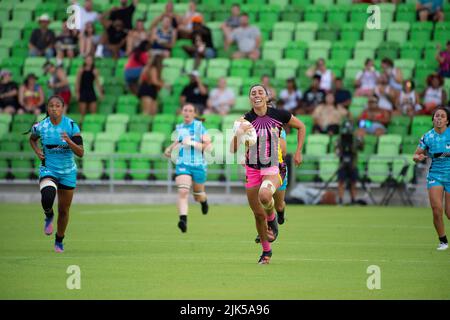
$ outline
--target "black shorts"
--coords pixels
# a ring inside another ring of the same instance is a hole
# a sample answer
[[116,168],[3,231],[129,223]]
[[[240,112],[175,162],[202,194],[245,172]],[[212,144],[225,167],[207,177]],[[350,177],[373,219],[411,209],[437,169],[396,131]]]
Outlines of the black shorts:
[[157,96],[158,93],[156,87],[153,85],[151,85],[144,83],[142,84],[141,84],[138,90],[138,96],[139,98],[148,96],[149,97],[150,97],[154,100],[156,100]]
[[88,103],[96,102],[97,101],[97,97],[96,96],[95,91],[81,91],[80,93],[80,97],[79,102]]
[[58,189],[65,190],[74,190],[75,188],[76,187],[72,187],[64,185],[65,184],[58,183],[56,178],[52,176],[44,176],[39,179],[39,183],[40,182],[44,179],[50,178],[57,186]]
[[347,181],[356,182],[358,179],[358,172],[357,168],[347,167],[342,167],[340,168],[339,168],[337,173],[338,179],[339,182]]

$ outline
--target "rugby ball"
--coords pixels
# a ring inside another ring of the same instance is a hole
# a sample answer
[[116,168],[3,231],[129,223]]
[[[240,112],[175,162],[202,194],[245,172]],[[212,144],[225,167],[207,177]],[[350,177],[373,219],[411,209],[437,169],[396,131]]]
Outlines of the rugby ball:
[[252,128],[248,130],[241,136],[241,142],[250,146],[254,145],[257,141],[257,136],[256,131],[249,121],[245,120],[244,118],[240,118],[240,119],[234,122],[233,131],[234,135],[242,124],[245,123],[249,124]]

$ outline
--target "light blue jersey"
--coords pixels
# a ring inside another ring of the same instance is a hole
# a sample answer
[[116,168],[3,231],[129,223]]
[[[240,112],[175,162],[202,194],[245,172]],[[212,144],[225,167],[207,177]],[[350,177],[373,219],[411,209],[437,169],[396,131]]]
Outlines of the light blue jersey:
[[426,151],[429,156],[432,160],[427,178],[428,182],[428,188],[438,185],[440,186],[444,186],[446,192],[450,192],[450,128],[448,128],[441,134],[438,133],[433,129],[424,134],[420,140],[418,147]]
[[[202,143],[202,136],[206,134],[207,132],[201,121],[195,120],[189,124],[184,123],[176,125],[177,135],[178,133],[177,140],[178,142],[182,142],[186,137],[190,137],[191,141]],[[182,164],[196,166],[202,166],[206,167],[206,162],[203,155],[203,152],[191,146],[182,145],[179,150],[179,155],[177,160],[177,164]]]
[[73,152],[65,141],[61,138],[61,134],[65,132],[71,140],[75,134],[79,134],[80,130],[77,124],[70,118],[63,116],[60,123],[57,125],[52,124],[48,117],[32,126],[31,134],[36,137],[39,137],[41,142],[42,148],[45,158],[40,168],[40,178],[51,176],[55,178],[65,185],[70,186],[74,186],[76,181],[77,166],[76,165]]

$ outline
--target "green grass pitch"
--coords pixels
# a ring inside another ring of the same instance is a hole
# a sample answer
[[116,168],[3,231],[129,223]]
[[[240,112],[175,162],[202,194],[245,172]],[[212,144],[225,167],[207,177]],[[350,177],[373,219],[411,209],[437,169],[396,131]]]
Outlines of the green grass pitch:
[[[188,233],[182,234],[177,227],[177,215],[175,206],[116,205],[78,205],[75,200],[71,212],[71,219],[65,241],[65,252],[57,255],[53,250],[53,237],[43,235],[43,214],[38,203],[30,205],[0,204],[0,299],[7,299],[428,299],[450,299],[450,251],[436,252],[437,238],[433,227],[430,209],[395,207],[319,207],[287,206],[287,223],[281,226],[279,239],[273,244],[273,255],[270,266],[256,265],[261,249],[254,242],[255,233],[254,220],[248,206],[210,205],[210,214],[203,216],[198,205],[190,205]],[[367,285],[367,268],[372,265],[380,266],[381,290],[368,290]],[[78,265],[81,271],[81,289],[69,290],[66,286],[69,265]]]

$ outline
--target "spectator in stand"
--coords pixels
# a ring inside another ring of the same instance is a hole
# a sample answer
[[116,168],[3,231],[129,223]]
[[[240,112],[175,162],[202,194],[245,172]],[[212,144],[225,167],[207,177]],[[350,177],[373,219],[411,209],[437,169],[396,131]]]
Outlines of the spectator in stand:
[[129,89],[133,94],[137,95],[138,91],[138,81],[140,78],[141,73],[145,66],[147,65],[149,58],[148,50],[150,46],[149,42],[146,39],[139,44],[139,46],[133,49],[128,58],[128,60],[125,66],[125,80],[127,84]]
[[162,13],[160,17],[157,17],[157,19],[162,20],[161,16],[166,17],[168,17],[171,22],[171,25],[174,30],[178,30],[178,28],[180,24],[181,17],[174,12],[174,8],[173,1],[168,1],[165,7],[165,11]]
[[298,89],[296,83],[295,78],[290,78],[286,80],[286,88],[281,91],[279,99],[277,105],[282,109],[290,112],[295,115],[299,110],[301,106],[302,93],[300,89]]
[[[79,110],[81,115],[84,116],[87,111],[92,114],[96,113],[97,109],[97,94],[98,93],[101,100],[103,97],[103,89],[100,83],[100,78],[98,70],[95,67],[95,62],[93,56],[86,56],[83,64],[78,71],[75,86],[75,92],[77,100],[79,103]],[[95,91],[94,84],[97,88],[97,93]]]
[[64,101],[65,105],[65,111],[70,103],[71,97],[71,93],[69,84],[65,70],[62,66],[55,66],[52,62],[47,62],[44,66],[44,72],[50,76],[48,80],[48,87],[53,91],[52,95],[57,95],[61,97]]
[[144,26],[144,20],[140,19],[136,21],[136,24],[135,28],[129,31],[127,36],[126,45],[126,55],[129,56],[134,49],[139,46],[142,41],[147,40],[148,40],[148,34]]
[[102,15],[102,23],[104,27],[104,31],[101,42],[102,44],[102,55],[105,57],[111,57],[117,59],[125,55],[127,33],[124,27],[122,20],[117,19],[112,21],[110,20],[104,19],[105,15]]
[[269,94],[269,98],[273,101],[276,101],[277,97],[277,92],[275,88],[271,85],[270,81],[270,77],[266,74],[265,74],[261,76],[261,83],[266,89]]
[[161,77],[163,55],[155,55],[153,59],[148,62],[142,71],[139,83],[139,87],[138,96],[141,102],[141,109],[143,114],[154,115],[157,113],[157,98],[159,90],[164,87],[164,83]]
[[331,135],[338,134],[339,132],[340,125],[345,118],[350,116],[349,112],[341,106],[336,104],[335,101],[334,94],[330,92],[326,94],[325,103],[319,105],[313,110],[312,116],[314,121],[313,132],[327,134]]
[[22,107],[25,113],[28,113],[38,115],[42,112],[45,112],[45,107],[44,102],[45,98],[43,90],[41,86],[37,82],[37,77],[33,74],[29,74],[25,79],[23,84],[19,87],[19,98],[18,96],[20,106]]
[[40,26],[38,29],[34,29],[31,35],[29,43],[29,56],[44,56],[49,59],[53,57],[54,53],[55,35],[53,31],[48,28],[50,21],[50,17],[46,14],[44,14],[39,17],[38,21]]
[[355,81],[355,87],[356,89],[355,96],[365,96],[369,97],[373,95],[376,87],[379,76],[379,73],[375,70],[374,63],[372,59],[366,59],[364,69],[360,71],[356,74]]
[[224,115],[228,114],[235,102],[235,95],[232,89],[228,88],[225,78],[220,78],[218,81],[217,87],[210,91],[209,95],[209,99],[207,101],[207,109],[203,112],[206,114],[210,113],[214,113]]
[[423,92],[421,96],[423,103],[424,108],[421,113],[424,114],[431,115],[435,108],[439,106],[446,106],[447,96],[446,92],[443,87],[444,79],[436,73],[432,73],[434,74],[429,75],[427,79],[427,88]]
[[335,81],[334,92],[335,102],[338,106],[339,105],[348,110],[350,105],[351,105],[352,100],[352,96],[350,91],[344,88],[343,87],[343,82],[341,78],[336,78]]
[[[151,50],[153,56],[158,55],[163,55],[164,58],[170,57],[172,49],[177,39],[177,31],[172,25],[170,16],[161,15],[152,22],[150,27],[150,31],[151,35],[150,37],[152,45]],[[161,22],[161,25],[157,25]]]
[[319,58],[316,62],[316,64],[312,66],[306,71],[306,75],[310,78],[311,78],[315,75],[319,75],[321,78],[320,89],[325,90],[323,91],[330,92],[332,89],[332,85],[334,81],[335,77],[331,70],[327,69],[325,61],[323,58]]
[[417,20],[424,21],[443,22],[444,20],[443,4],[443,0],[418,0],[416,4]]
[[79,34],[79,48],[80,54],[83,58],[84,57],[95,54],[97,46],[100,42],[101,38],[101,36],[96,34],[96,32],[94,26],[91,22],[87,22],[89,23],[86,23],[84,31]]
[[398,91],[399,93],[402,89],[403,77],[401,70],[398,68],[394,67],[394,64],[392,60],[388,58],[384,58],[381,62],[382,73],[387,76],[389,86],[394,90]]
[[446,44],[446,50],[442,51],[441,50],[441,46],[439,43],[437,46],[437,50],[436,59],[439,63],[439,75],[442,77],[446,78],[450,78],[450,39]]
[[8,70],[4,69],[0,71],[0,113],[9,113],[7,114],[23,113],[23,109],[19,108],[18,95],[19,91],[18,88],[18,84],[12,80],[12,73]]
[[196,3],[194,1],[190,1],[189,3],[188,10],[182,18],[181,16],[180,23],[178,26],[178,32],[179,38],[188,39],[192,39],[193,23],[192,18],[196,16],[200,16],[203,18],[201,13],[197,11]]
[[369,98],[367,107],[360,116],[359,121],[359,128],[356,132],[357,137],[362,138],[366,134],[373,134],[377,136],[382,135],[386,133],[386,128],[390,120],[390,114],[387,110],[383,109],[378,106],[378,97],[375,95]]
[[127,32],[132,29],[132,27],[133,15],[137,5],[138,5],[138,0],[132,0],[131,4],[129,6],[128,4],[129,0],[120,0],[120,7],[114,7],[110,10],[106,12],[109,13],[109,20],[113,21],[118,20],[122,22],[125,32]]
[[95,11],[93,9],[93,1],[91,0],[85,0],[84,2],[84,6],[80,6],[77,2],[78,1],[72,1],[73,5],[74,5],[78,6],[79,14],[77,22],[79,21],[79,25],[75,27],[80,31],[80,35],[85,29],[87,24],[89,23],[93,24],[99,20],[99,14]]
[[231,10],[231,15],[221,26],[221,30],[223,31],[224,35],[224,39],[226,39],[230,37],[231,32],[240,26],[240,18],[241,16],[240,5],[236,3],[232,5]]
[[420,102],[419,96],[415,90],[415,86],[414,82],[410,80],[406,80],[403,84],[403,88],[399,95],[396,103],[398,112],[404,115],[411,117],[420,112],[422,108]]
[[230,46],[233,42],[237,42],[238,50],[232,54],[233,59],[249,58],[256,61],[260,57],[261,35],[260,31],[258,27],[249,25],[249,18],[247,13],[243,13],[240,18],[240,26],[232,31],[228,36],[224,43],[224,49],[228,50]]
[[378,83],[374,91],[376,96],[378,97],[378,106],[382,109],[386,110],[391,113],[391,112],[395,111],[395,101],[397,101],[398,96],[399,92],[395,90],[389,85],[388,80],[386,74],[381,74],[378,80]]
[[194,67],[195,71],[200,66],[201,60],[205,58],[208,59],[214,58],[216,54],[213,44],[212,39],[212,34],[210,29],[203,24],[203,20],[202,16],[194,16],[192,19],[193,25],[192,34],[192,46],[183,45],[183,48],[189,55],[195,59]]
[[67,27],[66,20],[62,24],[62,32],[56,38],[55,42],[56,54],[57,64],[60,65],[65,57],[72,59],[76,54],[76,50],[78,39],[78,32],[76,29],[72,30]]
[[208,90],[207,86],[203,84],[200,78],[198,71],[194,70],[190,72],[190,83],[185,86],[181,93],[180,98],[180,105],[184,105],[187,103],[191,103],[196,107],[201,115],[205,109],[207,104],[208,94]]
[[301,114],[311,114],[317,106],[325,101],[326,92],[320,88],[321,76],[319,75],[314,75],[312,79],[312,84],[310,88],[304,93],[302,103],[298,113]]

